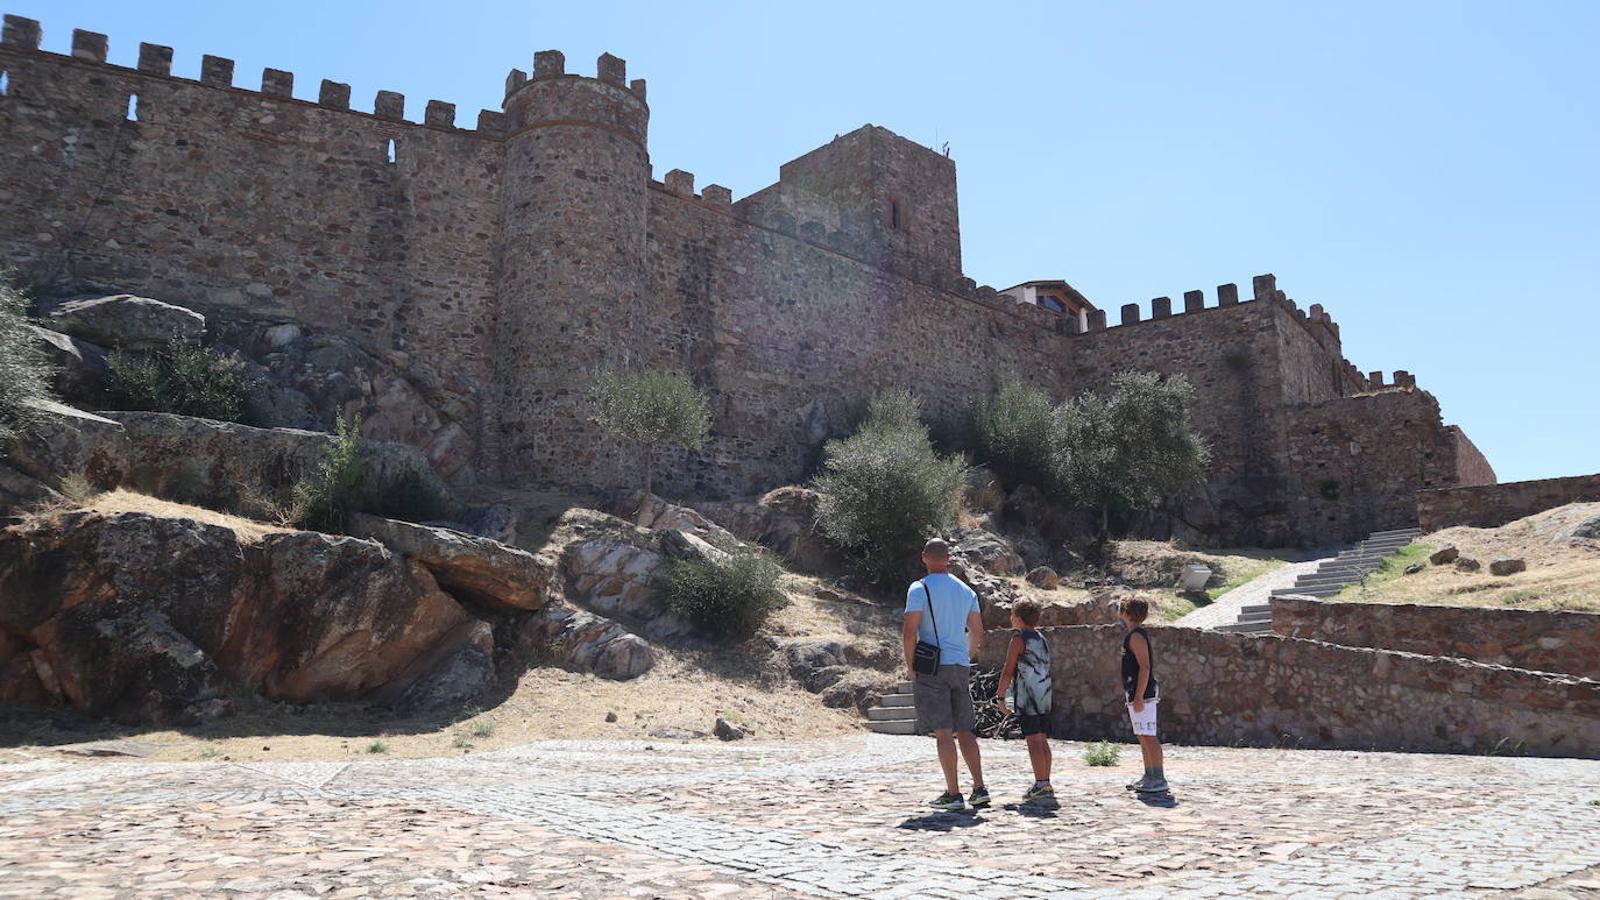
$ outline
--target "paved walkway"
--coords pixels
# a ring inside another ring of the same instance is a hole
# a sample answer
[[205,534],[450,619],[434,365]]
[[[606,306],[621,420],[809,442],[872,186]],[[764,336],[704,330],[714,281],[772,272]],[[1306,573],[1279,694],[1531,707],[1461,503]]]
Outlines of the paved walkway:
[[1266,603],[1272,591],[1293,586],[1298,577],[1315,571],[1325,559],[1289,563],[1239,586],[1221,595],[1211,603],[1177,620],[1173,624],[1181,627],[1212,628],[1237,622],[1242,608],[1247,605]]
[[77,761],[40,758],[0,765],[0,897],[298,897],[531,895],[562,897],[1153,897],[1292,893],[1363,898],[1462,895],[1511,890],[1535,897],[1583,896],[1600,888],[1600,762],[1172,747],[1167,760],[1177,799],[1170,806],[1146,806],[1119,786],[1136,774],[1136,751],[1118,768],[1088,768],[1077,744],[1057,742],[1058,808],[1018,807],[1013,796],[1028,781],[1021,742],[985,742],[986,761],[1000,806],[980,814],[933,813],[918,805],[938,788],[929,740],[876,735],[793,745],[551,742],[447,759],[252,764]]

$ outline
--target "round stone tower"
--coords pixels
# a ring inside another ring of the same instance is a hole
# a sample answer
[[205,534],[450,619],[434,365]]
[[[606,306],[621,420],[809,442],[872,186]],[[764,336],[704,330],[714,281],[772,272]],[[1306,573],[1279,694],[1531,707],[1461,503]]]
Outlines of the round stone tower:
[[591,420],[587,391],[595,373],[636,358],[646,282],[647,191],[650,174],[644,81],[625,84],[625,61],[606,53],[599,58],[596,78],[566,74],[560,51],[538,52],[531,80],[514,71],[507,85],[505,163],[501,186],[502,224],[496,371],[500,389],[499,430],[495,436],[501,478],[511,481],[540,481],[577,476],[598,484],[616,479],[604,457],[607,447]]

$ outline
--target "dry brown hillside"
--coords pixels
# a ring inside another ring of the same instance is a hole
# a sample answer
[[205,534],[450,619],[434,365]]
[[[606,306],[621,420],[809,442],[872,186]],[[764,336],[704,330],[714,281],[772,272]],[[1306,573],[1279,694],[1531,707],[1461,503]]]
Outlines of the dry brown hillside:
[[[1353,586],[1340,595],[1340,600],[1356,600],[1600,611],[1600,503],[1579,503],[1552,509],[1494,528],[1455,527],[1422,536],[1405,557],[1424,561],[1423,571],[1405,576],[1403,566],[1391,565],[1373,575],[1365,586]],[[1455,546],[1463,558],[1477,561],[1478,569],[1452,562],[1442,565],[1426,564],[1428,554],[1447,546]],[[1525,562],[1527,570],[1503,577],[1490,573],[1491,562],[1505,558],[1519,558]]]

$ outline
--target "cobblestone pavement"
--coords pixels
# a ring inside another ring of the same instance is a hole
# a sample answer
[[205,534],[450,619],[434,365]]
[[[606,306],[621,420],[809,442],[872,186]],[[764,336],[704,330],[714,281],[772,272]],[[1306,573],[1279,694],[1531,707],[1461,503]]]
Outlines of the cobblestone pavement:
[[0,897],[217,896],[301,897],[537,895],[559,897],[869,896],[874,897],[1213,896],[1275,893],[1366,898],[1514,893],[1544,898],[1600,895],[1600,761],[1169,747],[1173,803],[1148,806],[1122,789],[1138,760],[1131,747],[1118,768],[1088,768],[1078,744],[1056,743],[1058,805],[1019,807],[1014,796],[1030,780],[1019,742],[985,742],[985,763],[998,805],[981,813],[936,813],[920,805],[940,788],[929,740],[876,735],[789,745],[684,743],[552,742],[444,759],[244,764],[75,761],[10,754],[0,768]]

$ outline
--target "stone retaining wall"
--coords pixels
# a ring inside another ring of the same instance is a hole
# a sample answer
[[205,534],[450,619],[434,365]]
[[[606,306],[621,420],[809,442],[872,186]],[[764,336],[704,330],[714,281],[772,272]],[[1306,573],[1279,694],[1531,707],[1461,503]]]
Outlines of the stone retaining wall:
[[1495,527],[1542,511],[1571,503],[1600,501],[1600,474],[1580,476],[1418,491],[1417,504],[1419,523],[1425,533],[1454,526]]
[[1281,636],[1324,641],[1350,647],[1369,647],[1467,659],[1484,663],[1600,679],[1600,615],[1585,612],[1528,610],[1430,605],[1339,602],[1296,597],[1276,597],[1271,600],[1273,630]]
[[[1170,627],[1151,627],[1157,673],[1162,683],[1161,737],[1173,743],[1469,753],[1516,752],[1533,755],[1600,758],[1600,681],[1392,651],[1345,647],[1314,641]],[[1052,650],[1055,707],[1051,733],[1065,739],[1131,738],[1120,687],[1120,629],[1113,626],[1078,626],[1043,629]],[[998,633],[987,642],[982,659],[993,666],[1002,662],[1006,644]]]

